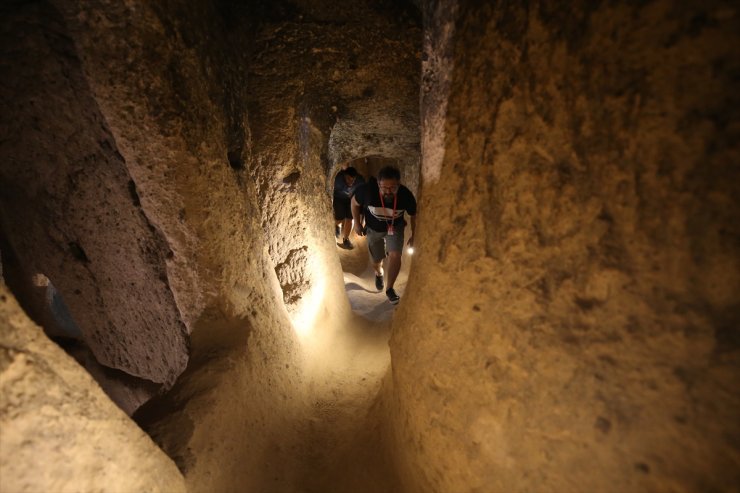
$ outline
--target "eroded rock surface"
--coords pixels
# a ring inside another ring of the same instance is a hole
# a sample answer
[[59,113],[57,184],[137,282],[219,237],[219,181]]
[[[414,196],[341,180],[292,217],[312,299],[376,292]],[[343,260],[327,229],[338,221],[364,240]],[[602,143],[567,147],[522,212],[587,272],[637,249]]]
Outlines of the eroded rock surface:
[[41,328],[28,319],[6,287],[0,288],[0,430],[0,489],[9,492],[75,491],[122,491],[185,492],[185,483],[174,463],[120,410],[113,404],[84,369],[45,336]]
[[[48,275],[96,358],[88,365],[104,385],[114,368],[157,388],[115,387],[134,406],[179,378],[170,392],[143,408],[136,418],[176,462],[194,491],[296,491],[296,484],[324,492],[339,478],[354,491],[396,488],[392,460],[408,492],[609,491],[735,491],[738,479],[740,235],[737,90],[739,17],[735,6],[649,1],[631,5],[599,3],[424,2],[424,55],[418,13],[401,2],[224,2],[178,0],[139,2],[55,0],[5,3],[0,9],[4,73],[14,73],[2,86],[1,205],[3,261],[21,265],[5,277],[18,291],[37,274]],[[80,374],[76,366],[27,325],[15,306],[1,304],[9,320],[0,352],[1,479],[20,489],[96,488],[125,470],[132,490],[176,490],[182,486],[171,464]],[[327,181],[343,161],[356,160],[366,175],[385,163],[400,163],[406,184],[417,190],[419,70],[422,60],[423,176],[414,268],[393,322],[392,365],[380,402],[373,404],[387,363],[383,334],[352,322],[334,249]],[[354,456],[374,463],[367,474],[349,467]],[[329,433],[338,421],[354,441]],[[38,467],[38,453],[56,454],[48,465]],[[394,444],[381,451],[386,434]]]
[[4,72],[14,74],[0,90],[3,112],[0,175],[0,210],[5,244],[22,265],[25,277],[17,289],[29,288],[36,273],[47,276],[62,295],[85,341],[101,364],[159,384],[171,385],[187,364],[186,330],[168,284],[167,259],[172,253],[159,228],[144,214],[137,188],[83,72],[77,52],[58,10],[44,2],[29,4],[14,3],[4,6],[1,29]]
[[307,255],[307,248],[304,247],[299,249],[293,250],[289,253],[284,262],[278,265],[275,270],[283,292],[284,302],[288,305],[292,305],[305,294],[310,287],[305,275],[300,275],[306,271]]
[[[739,466],[740,362],[737,328],[740,321],[740,195],[737,75],[740,20],[736,7],[653,1],[634,5],[580,2],[567,6],[540,1],[528,4],[458,2],[456,9],[440,9],[430,1],[432,48],[449,49],[453,57],[446,111],[424,108],[425,125],[444,126],[446,138],[425,151],[417,251],[407,291],[394,320],[390,402],[399,460],[409,492],[600,491],[737,491]],[[450,47],[443,43],[449,23],[456,25]],[[429,53],[430,59],[446,57],[445,53]]]

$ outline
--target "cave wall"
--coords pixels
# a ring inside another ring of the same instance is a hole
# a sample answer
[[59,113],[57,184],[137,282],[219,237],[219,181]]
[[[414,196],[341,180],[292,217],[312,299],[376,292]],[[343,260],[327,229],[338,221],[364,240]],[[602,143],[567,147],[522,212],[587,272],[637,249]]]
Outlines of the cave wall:
[[[31,276],[43,272],[55,285],[100,364],[142,379],[137,387],[169,388],[188,362],[189,334],[208,310],[221,310],[226,316],[250,314],[272,299],[276,285],[271,265],[266,283],[254,289],[255,280],[264,281],[266,265],[259,208],[247,170],[251,147],[246,105],[246,81],[252,22],[251,7],[222,2],[159,2],[153,5],[62,1],[32,3],[14,2],[3,5],[3,62],[8,73],[16,74],[2,90],[3,126],[10,138],[2,142],[2,208],[4,248],[11,246],[19,283],[11,283],[15,292],[32,293]],[[112,396],[134,389],[126,380],[102,382]],[[133,411],[152,392],[120,405]],[[23,295],[27,310],[37,300]],[[88,368],[100,375],[95,361]]]
[[[168,394],[152,402],[167,414],[140,409],[139,421],[188,477],[189,488],[227,490],[234,484],[252,485],[272,481],[275,469],[264,466],[278,430],[288,429],[303,395],[296,335],[284,307],[278,278],[268,253],[257,195],[249,175],[251,144],[245,93],[251,30],[250,8],[226,2],[64,2],[8,3],[7,44],[17,51],[5,59],[13,72],[27,64],[27,78],[16,81],[2,100],[13,111],[3,112],[3,127],[12,128],[14,115],[23,131],[48,117],[57,124],[30,134],[24,142],[3,141],[4,220],[25,221],[27,230],[11,238],[34,247],[23,260],[24,265],[42,254],[63,273],[46,272],[67,301],[81,282],[69,272],[74,261],[45,236],[70,215],[80,219],[69,226],[69,236],[88,232],[98,251],[81,244],[88,259],[105,272],[130,272],[151,282],[133,286],[114,284],[110,298],[101,308],[87,292],[82,297],[103,312],[99,321],[89,306],[69,306],[76,320],[104,322],[108,311],[127,310],[128,317],[115,328],[134,338],[133,349],[150,348],[154,363],[177,357],[181,366],[166,368],[171,372],[163,391],[179,378]],[[57,471],[69,488],[86,489],[90,465],[99,465],[75,447],[66,455],[45,455],[45,446],[16,414],[3,421],[3,435],[15,438],[3,444],[3,455],[16,458],[3,474],[3,481],[25,481],[39,454],[45,456],[44,470]],[[88,395],[74,395],[81,408],[69,408],[63,419],[50,421],[42,428],[62,440],[71,440],[68,424],[84,421]],[[77,215],[58,201],[74,173],[89,178],[82,187],[84,214]],[[183,344],[158,347],[133,322],[140,314],[146,329],[163,336],[177,329]],[[109,369],[90,364],[87,369],[115,397],[140,388],[108,384]],[[94,428],[89,447],[123,446],[115,429]],[[106,136],[112,162],[92,158],[76,165],[76,152],[96,152],[98,135]],[[152,318],[147,310],[157,303],[157,288],[167,295],[174,319]],[[116,252],[139,252],[140,245],[154,244],[146,252],[161,263],[148,265]],[[40,160],[31,174],[26,153],[38,146],[57,160]],[[47,106],[33,107],[18,96],[34,90]],[[18,42],[36,33],[43,51]],[[122,481],[122,490],[158,490],[153,487],[132,485]],[[54,384],[46,373],[34,383],[35,388]],[[150,396],[120,406],[131,412]],[[82,369],[72,365],[68,371],[77,378],[87,378]],[[279,227],[269,234],[292,235],[290,228]],[[137,217],[139,222],[115,221],[120,215]],[[91,290],[108,281],[94,276]],[[148,452],[135,448],[145,466]],[[29,188],[37,194],[23,203],[24,196]],[[235,444],[235,437],[248,437],[248,443]],[[337,274],[335,292],[341,290],[341,276]],[[146,362],[147,352],[134,354]],[[116,200],[120,188],[126,201]],[[77,84],[66,90],[70,77]],[[174,485],[159,491],[178,491]]]
[[[737,491],[740,397],[738,327],[740,320],[740,190],[737,77],[740,24],[737,8],[721,2],[675,3],[661,0],[637,3],[573,2],[566,7],[545,2],[425,3],[428,41],[424,74],[431,83],[422,107],[424,132],[422,197],[414,263],[406,295],[393,321],[392,368],[386,395],[393,422],[397,462],[408,491],[428,492],[563,491]],[[434,71],[451,67],[448,76]]]
[[243,41],[239,32],[229,28],[227,20],[231,12],[212,2],[162,2],[155,4],[123,4],[105,1],[89,3],[62,1],[56,4],[67,22],[69,34],[75,41],[87,80],[104,115],[137,188],[140,201],[149,221],[165,236],[169,249],[167,260],[167,283],[175,299],[183,321],[190,331],[204,311],[217,305],[227,313],[242,313],[257,299],[247,286],[250,275],[260,272],[261,236],[254,234],[256,204],[246,184],[244,161],[248,158],[249,135],[246,110],[241,103],[245,90],[243,68],[244,61],[229,44]]
[[185,492],[185,483],[174,463],[120,410],[106,396],[91,377],[84,372],[73,359],[47,338],[41,329],[28,318],[5,286],[0,286],[0,430],[0,489],[9,492],[34,491],[128,491]]
[[136,185],[84,75],[76,49],[58,10],[46,2],[4,4],[1,33],[3,73],[12,74],[0,90],[3,141],[0,145],[0,216],[4,248],[8,249],[5,259],[13,258],[17,272],[12,283],[16,291],[32,292],[33,275],[43,274],[51,280],[65,302],[86,343],[100,363],[152,383],[170,386],[187,363],[186,330],[167,281],[167,256],[171,253],[161,231],[150,221],[141,206]]

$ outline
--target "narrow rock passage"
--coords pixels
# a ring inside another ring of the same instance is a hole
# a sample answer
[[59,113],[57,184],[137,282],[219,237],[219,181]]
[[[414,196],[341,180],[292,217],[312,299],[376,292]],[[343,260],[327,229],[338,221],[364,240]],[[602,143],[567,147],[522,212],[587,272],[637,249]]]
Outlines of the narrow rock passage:
[[[337,250],[344,274],[346,292],[354,312],[331,311],[331,305],[339,305],[344,301],[325,299],[323,303],[328,306],[300,339],[300,347],[277,340],[268,347],[259,342],[266,340],[259,332],[279,330],[268,322],[253,326],[245,319],[226,319],[222,314],[212,313],[200,321],[193,338],[193,358],[188,369],[168,395],[147,405],[136,419],[177,463],[186,478],[189,491],[317,493],[386,493],[400,490],[383,442],[383,413],[378,398],[390,361],[388,343],[393,307],[382,292],[376,291],[364,239],[353,237],[356,248],[350,251]],[[410,263],[406,257],[396,286],[403,296]]]
[[376,403],[382,379],[389,365],[389,356],[387,344],[388,326],[368,322],[356,316],[353,324],[327,338],[316,352],[307,356],[307,373],[310,379],[308,391],[310,402],[305,428],[301,431],[304,451],[301,480],[293,491],[320,492],[380,492],[397,491],[389,464],[382,452],[380,425],[380,410]]
[[[0,58],[5,76],[0,87],[0,474],[0,490],[16,492],[98,491],[310,493],[740,492],[740,90],[740,5],[736,2],[507,2],[404,0],[143,1],[13,0],[0,3]],[[407,285],[402,271],[397,308],[375,291],[363,238],[347,253],[334,246],[331,176],[350,165],[370,181],[386,164],[399,167],[402,181],[417,197],[417,250]],[[69,317],[60,317],[54,300],[68,308]]]
[[[370,264],[365,240],[354,235],[350,237],[356,248],[352,250],[337,249],[344,274],[345,288],[354,313],[344,326],[333,327],[324,331],[328,335],[322,340],[312,340],[307,346],[307,374],[311,376],[310,394],[314,403],[305,436],[306,458],[303,484],[309,492],[387,492],[400,491],[392,467],[382,450],[381,411],[377,403],[377,398],[390,363],[388,340],[390,333],[390,323],[395,307],[388,302],[383,292],[375,291],[373,270]],[[404,257],[404,263],[396,284],[397,289],[404,294],[411,259]]]

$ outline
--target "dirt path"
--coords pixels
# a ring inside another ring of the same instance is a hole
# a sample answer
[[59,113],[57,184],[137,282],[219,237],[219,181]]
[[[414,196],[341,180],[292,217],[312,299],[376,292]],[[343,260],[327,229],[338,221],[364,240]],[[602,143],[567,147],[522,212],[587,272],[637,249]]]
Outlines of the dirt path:
[[[327,316],[318,319],[295,347],[275,340],[276,325],[251,324],[249,320],[225,318],[215,313],[200,320],[193,334],[193,356],[187,370],[169,393],[147,404],[137,415],[137,420],[176,462],[185,476],[189,492],[330,493],[391,493],[399,491],[380,442],[382,415],[376,400],[390,365],[388,342],[393,308],[382,292],[376,292],[364,239],[353,238],[357,248],[351,251],[337,250],[344,272],[345,289],[354,312],[321,309]],[[409,262],[405,262],[396,287],[402,296],[405,287]]]
[[[388,342],[394,306],[387,301],[384,292],[377,292],[364,238],[351,238],[357,248],[350,251],[337,249],[344,272],[345,288],[355,316],[346,326],[323,332],[330,334],[324,340],[314,341],[307,348],[307,374],[311,375],[310,393],[314,406],[305,438],[306,448],[315,450],[306,463],[307,475],[302,479],[306,492],[317,493],[386,493],[398,490],[391,466],[382,454],[379,411],[376,402],[382,379],[390,365]],[[406,260],[396,286],[402,296],[406,284],[409,262]]]
[[[378,292],[374,285],[374,273],[370,263],[365,238],[358,238],[353,235],[352,240],[355,245],[355,249],[350,251],[338,249],[340,259],[344,273],[345,288],[353,311],[358,315],[370,321],[379,323],[391,321],[395,307],[387,301],[384,291]],[[399,295],[403,297],[407,282],[409,269],[411,264],[411,258],[405,251],[402,260],[402,268],[394,286]]]

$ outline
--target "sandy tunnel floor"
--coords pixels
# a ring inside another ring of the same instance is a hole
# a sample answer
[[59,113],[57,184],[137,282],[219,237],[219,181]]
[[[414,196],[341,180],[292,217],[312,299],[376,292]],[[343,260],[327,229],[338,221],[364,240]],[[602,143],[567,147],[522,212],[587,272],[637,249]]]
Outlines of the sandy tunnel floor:
[[[390,322],[395,307],[389,303],[384,293],[374,290],[374,278],[364,239],[353,237],[356,248],[350,251],[335,248],[344,271],[345,288],[354,312],[339,316],[321,318],[300,338],[301,354],[299,367],[294,368],[279,357],[276,349],[264,345],[269,338],[248,335],[241,320],[204,319],[194,333],[194,356],[188,369],[168,395],[150,405],[139,421],[182,469],[190,492],[349,493],[384,493],[400,491],[381,442],[382,411],[377,398],[390,364],[389,346]],[[410,261],[405,259],[396,287],[403,298]],[[255,327],[252,332],[275,330],[271,326]]]
[[[345,288],[353,311],[358,315],[370,321],[381,323],[390,321],[394,311],[397,307],[392,305],[388,302],[384,291],[378,292],[374,284],[374,272],[371,265],[365,237],[357,237],[353,232],[351,240],[355,247],[352,251],[337,248],[344,273]],[[408,278],[408,274],[411,263],[411,256],[404,251],[402,259],[402,266],[394,287],[402,299],[405,291]],[[384,270],[387,262],[383,262]]]
[[[310,477],[304,477],[305,492],[389,492],[398,491],[392,469],[380,443],[380,411],[376,403],[382,380],[390,365],[388,342],[390,334],[390,323],[395,307],[389,303],[383,291],[379,292],[374,287],[374,273],[370,263],[365,239],[356,237],[353,233],[351,240],[355,246],[354,250],[337,249],[344,273],[345,288],[353,311],[352,319],[338,327],[323,327],[321,340],[306,341],[307,375],[311,381],[309,392],[313,399],[313,412],[305,439],[309,448],[313,448],[314,454],[308,454],[306,464]],[[396,282],[396,289],[402,297],[405,289],[411,259],[404,257],[401,271]]]

